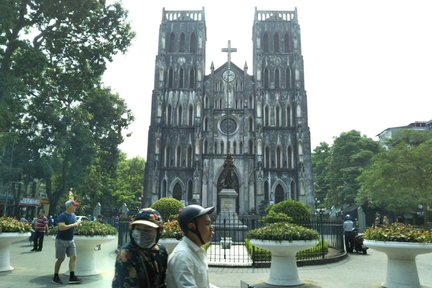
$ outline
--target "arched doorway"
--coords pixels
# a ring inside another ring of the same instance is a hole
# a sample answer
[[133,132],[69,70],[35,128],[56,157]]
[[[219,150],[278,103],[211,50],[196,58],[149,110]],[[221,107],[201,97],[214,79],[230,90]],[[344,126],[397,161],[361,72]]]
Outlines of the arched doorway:
[[283,188],[281,184],[279,184],[276,186],[275,193],[275,203],[278,203],[284,200],[284,192]]
[[173,198],[177,199],[178,200],[182,200],[182,192],[181,185],[178,183],[176,183],[173,190]]

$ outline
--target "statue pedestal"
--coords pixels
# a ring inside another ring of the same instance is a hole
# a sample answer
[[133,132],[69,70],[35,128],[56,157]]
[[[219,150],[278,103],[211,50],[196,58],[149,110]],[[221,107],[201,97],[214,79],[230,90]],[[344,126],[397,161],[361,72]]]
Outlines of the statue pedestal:
[[242,223],[239,219],[237,214],[235,210],[238,193],[234,189],[228,188],[223,188],[219,194],[221,198],[220,199],[221,209],[215,220],[214,224],[215,228],[215,240],[223,242],[225,249],[231,246],[232,242],[244,241],[247,226]]

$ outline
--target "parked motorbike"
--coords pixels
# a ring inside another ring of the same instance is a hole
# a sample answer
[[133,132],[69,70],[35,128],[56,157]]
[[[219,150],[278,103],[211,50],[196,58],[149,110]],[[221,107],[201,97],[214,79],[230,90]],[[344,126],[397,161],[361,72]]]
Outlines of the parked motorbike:
[[358,233],[357,229],[353,229],[354,235],[354,248],[355,252],[360,253],[367,254],[367,250],[370,248],[365,245],[364,244],[364,238],[362,233]]

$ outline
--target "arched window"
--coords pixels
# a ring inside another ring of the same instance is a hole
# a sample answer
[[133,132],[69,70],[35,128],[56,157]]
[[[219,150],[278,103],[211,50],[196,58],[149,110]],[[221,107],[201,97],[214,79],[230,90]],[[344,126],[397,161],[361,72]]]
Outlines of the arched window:
[[278,89],[280,88],[280,75],[279,70],[277,67],[275,70],[275,88]]
[[270,125],[269,121],[270,123],[269,118],[269,108],[266,104],[264,114],[264,124],[265,126],[269,126]]
[[271,158],[270,150],[268,146],[266,146],[265,153],[265,168],[271,168],[270,165],[270,156]]
[[291,107],[289,104],[286,109],[286,125],[287,127],[291,127],[292,126],[291,111]]
[[284,38],[284,52],[287,53],[291,52],[290,49],[289,38],[289,34],[287,33],[285,33]]
[[279,105],[276,106],[275,117],[276,123],[276,127],[279,127],[280,125],[280,109]]
[[192,33],[190,39],[190,52],[194,53],[195,52],[197,51],[197,42],[196,38],[195,33]]
[[161,198],[165,198],[167,195],[167,181],[164,179],[162,182],[161,192],[159,196]]
[[169,52],[174,52],[175,50],[175,35],[173,32],[170,34],[169,47]]
[[237,144],[235,140],[233,143],[233,154],[235,155],[237,152]]
[[170,167],[171,155],[171,150],[170,146],[166,146],[165,151],[165,167]]
[[179,72],[179,86],[178,86],[181,90],[184,86],[184,72],[182,68],[181,68]]
[[285,84],[287,89],[292,89],[292,83],[291,70],[288,66],[285,71]]
[[269,51],[269,38],[267,33],[264,33],[263,38],[263,47],[264,53],[268,53]]
[[205,139],[203,143],[203,148],[204,154],[208,154],[208,143],[206,139]]
[[191,145],[189,145],[188,150],[188,161],[187,165],[188,167],[192,167],[192,155],[193,157],[192,153],[192,149]]
[[292,148],[290,145],[288,148],[288,168],[291,169],[293,168],[293,157]]
[[254,128],[253,118],[251,117],[249,117],[249,131],[252,132],[253,132]]
[[193,107],[191,104],[189,107],[188,120],[188,124],[189,126],[193,126]]
[[182,117],[183,119],[182,115],[183,117],[182,112],[182,107],[180,104],[178,107],[178,111],[177,115],[178,117],[177,121],[179,127],[180,126],[182,125]]
[[176,156],[176,166],[179,167],[181,166],[181,150],[180,146],[177,147]]
[[220,143],[220,149],[221,147],[220,151],[221,149],[221,154],[224,154],[224,143],[222,140]]
[[196,85],[195,76],[195,70],[193,68],[190,70],[189,81],[189,89],[194,89],[196,88],[195,83]]
[[249,152],[250,154],[254,154],[254,144],[252,139],[250,139],[249,142]]
[[180,43],[179,52],[185,52],[185,37],[184,33],[181,33],[180,38]]
[[204,129],[202,130],[207,131],[208,131],[208,119],[209,118],[205,117],[204,122]]
[[171,89],[173,88],[173,70],[171,67],[168,71],[168,88]]
[[264,83],[264,88],[267,89],[269,88],[269,83],[270,79],[268,78],[270,78],[269,71],[266,67],[263,72],[264,73],[263,77]]
[[171,125],[171,123],[172,109],[170,103],[167,108],[167,112],[166,125]]
[[278,33],[275,33],[274,36],[274,52],[279,52],[280,50],[279,37]]
[[278,146],[277,149],[276,157],[277,157],[276,163],[277,167],[278,168],[282,168],[282,150],[280,146]]

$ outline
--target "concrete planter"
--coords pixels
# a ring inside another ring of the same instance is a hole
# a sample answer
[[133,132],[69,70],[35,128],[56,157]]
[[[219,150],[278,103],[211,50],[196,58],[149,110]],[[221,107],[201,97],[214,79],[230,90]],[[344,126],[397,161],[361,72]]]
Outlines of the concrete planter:
[[253,239],[249,243],[259,248],[267,250],[271,252],[271,265],[269,278],[265,282],[270,285],[281,286],[297,286],[305,284],[299,279],[296,260],[296,253],[314,246],[319,242],[316,240],[306,240],[284,241],[261,240]]
[[95,253],[99,252],[95,250],[96,245],[105,243],[114,240],[116,237],[112,235],[108,236],[74,236],[75,241],[77,249],[77,258],[76,269],[75,274],[79,276],[84,276],[97,275],[101,273],[96,269],[96,256]]
[[10,247],[13,242],[19,241],[24,239],[30,237],[30,233],[7,232],[2,232],[4,233],[0,233],[0,272],[9,271],[13,270],[15,268],[10,265]]
[[158,243],[161,244],[166,247],[168,254],[170,254],[174,249],[180,241],[174,238],[163,238],[159,239]]
[[382,285],[383,287],[396,288],[420,288],[421,286],[419,280],[415,258],[418,254],[432,253],[432,243],[399,242],[389,241],[381,241],[365,240],[365,245],[369,246],[370,248],[386,254],[388,259],[386,280]]

